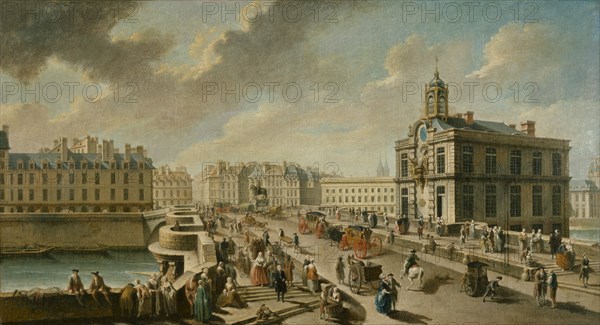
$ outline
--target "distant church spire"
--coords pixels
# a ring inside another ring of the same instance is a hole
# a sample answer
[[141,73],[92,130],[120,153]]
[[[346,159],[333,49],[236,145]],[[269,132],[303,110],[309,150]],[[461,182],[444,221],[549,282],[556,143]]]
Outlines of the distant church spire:
[[380,155],[378,166],[376,172],[377,172],[377,176],[380,177],[384,176],[385,171],[382,163],[381,156],[381,152]]

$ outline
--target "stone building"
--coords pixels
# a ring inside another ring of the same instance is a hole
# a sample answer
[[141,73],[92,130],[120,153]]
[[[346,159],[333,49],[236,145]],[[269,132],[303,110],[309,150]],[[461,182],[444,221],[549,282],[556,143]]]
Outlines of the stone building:
[[396,141],[396,181],[398,185],[397,207],[400,213],[415,217],[420,215],[440,217],[448,224],[473,220],[516,230],[536,228],[548,233],[553,229],[560,229],[564,233],[568,233],[569,202],[568,187],[570,178],[568,166],[570,146],[568,140],[536,137],[534,121],[523,122],[519,131],[514,124],[508,125],[501,122],[475,120],[473,112],[450,115],[448,103],[448,88],[436,69],[433,78],[424,90],[425,101],[421,118],[410,125],[406,138]]
[[359,208],[382,213],[388,212],[391,216],[399,211],[396,208],[397,193],[396,184],[393,177],[332,177],[322,179],[321,183],[322,199],[322,204],[326,206],[334,206],[357,209]]
[[251,203],[252,199],[251,187],[259,185],[267,190],[270,206],[319,205],[321,197],[318,172],[308,168],[302,168],[294,163],[283,162],[279,163],[257,162],[231,164],[225,161],[219,161],[216,163],[205,166],[202,172],[195,177],[194,186],[195,200],[205,204],[227,203],[237,205]]
[[89,142],[88,148],[78,147],[78,152],[73,152],[68,146],[68,139],[63,137],[56,141],[54,147],[37,153],[10,153],[8,126],[3,126],[0,134],[0,212],[136,212],[152,209],[152,160],[147,157],[142,145],[132,149],[127,143],[124,154],[119,154],[112,140],[99,143]]
[[193,204],[192,193],[192,179],[185,167],[177,167],[174,171],[167,165],[162,165],[153,171],[153,175],[154,207],[165,207],[177,205],[188,205]]
[[573,210],[573,218],[590,219],[600,219],[600,158],[596,158],[590,165],[588,172],[588,179],[582,180],[573,180],[570,184],[570,200]]

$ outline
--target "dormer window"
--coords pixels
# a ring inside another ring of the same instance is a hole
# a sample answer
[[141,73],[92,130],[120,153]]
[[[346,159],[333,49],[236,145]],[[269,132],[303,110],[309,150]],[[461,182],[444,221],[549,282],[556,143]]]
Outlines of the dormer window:
[[144,169],[144,163],[143,162],[139,162],[138,164],[138,168],[140,169]]
[[17,164],[17,169],[22,170],[24,167],[24,165],[22,161],[19,161]]
[[47,161],[43,161],[42,164],[42,169],[43,169],[47,170],[49,166],[48,162]]
[[84,160],[84,162],[83,160],[80,164],[82,169],[87,169],[88,167],[88,162]]
[[69,169],[74,169],[75,167],[75,163],[71,161],[70,163],[69,161]]
[[124,162],[123,165],[124,170],[125,169],[129,169],[130,164],[128,163],[130,162]]
[[100,163],[99,162],[95,162],[94,164],[94,168],[96,169],[100,169]]
[[110,168],[112,169],[116,169],[116,162],[112,161],[111,163],[110,161]]
[[35,168],[35,163],[32,161],[30,161],[29,164],[29,168],[30,170],[34,170]]
[[61,168],[62,170],[62,162],[59,160],[57,160],[56,164],[56,168],[60,170]]

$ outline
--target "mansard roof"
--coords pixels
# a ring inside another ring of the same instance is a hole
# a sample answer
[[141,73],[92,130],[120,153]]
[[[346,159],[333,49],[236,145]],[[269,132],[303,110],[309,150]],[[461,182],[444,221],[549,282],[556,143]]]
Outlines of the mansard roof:
[[[37,168],[42,168],[42,162],[47,161],[49,169],[57,169],[57,163],[60,159],[60,153],[52,152],[47,153],[10,153],[9,158],[9,169],[16,169],[19,161],[23,162],[27,167],[30,161],[34,162]],[[77,169],[81,168],[83,162],[93,163],[100,159],[100,169],[110,169],[110,163],[114,161],[120,168],[125,160],[125,154],[114,154],[113,158],[109,161],[102,161],[100,154],[91,153],[75,153],[68,151],[67,161],[59,161],[62,165],[60,168],[67,169],[69,165],[69,161],[74,161],[76,170]],[[131,153],[130,158],[130,164],[129,169],[138,169],[138,162],[144,162],[144,169],[154,169],[151,160],[143,157],[142,155],[135,153]]]

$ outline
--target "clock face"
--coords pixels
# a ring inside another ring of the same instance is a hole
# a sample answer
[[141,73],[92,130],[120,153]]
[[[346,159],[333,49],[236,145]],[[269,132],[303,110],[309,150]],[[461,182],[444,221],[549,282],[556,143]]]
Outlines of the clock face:
[[427,131],[425,127],[423,125],[419,130],[419,134],[420,140],[424,142],[425,140],[426,142],[427,136]]

